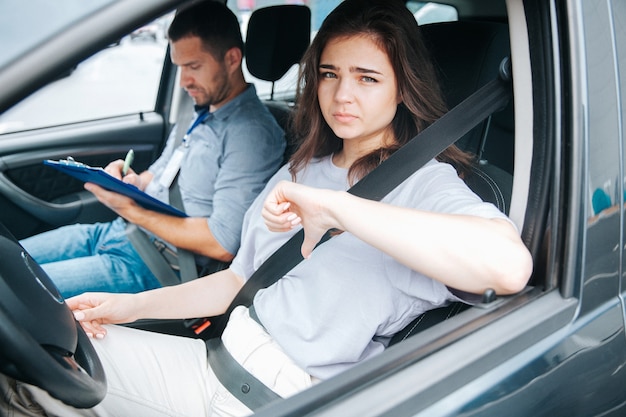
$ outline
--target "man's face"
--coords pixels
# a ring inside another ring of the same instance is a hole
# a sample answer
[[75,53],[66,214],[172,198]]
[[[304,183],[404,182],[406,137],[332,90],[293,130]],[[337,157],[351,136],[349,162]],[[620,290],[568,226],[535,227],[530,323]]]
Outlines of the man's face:
[[201,38],[194,36],[189,36],[171,43],[171,61],[181,69],[181,75],[180,84],[192,98],[196,105],[218,107],[228,96],[231,88],[228,71],[223,60],[218,60],[211,54],[203,48]]

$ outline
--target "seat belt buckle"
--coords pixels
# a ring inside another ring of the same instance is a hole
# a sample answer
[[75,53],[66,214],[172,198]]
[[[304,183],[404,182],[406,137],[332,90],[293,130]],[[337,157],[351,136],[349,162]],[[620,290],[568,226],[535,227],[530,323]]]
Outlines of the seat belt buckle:
[[166,244],[162,241],[156,238],[152,238],[151,240],[153,244],[156,248],[158,252],[162,255],[165,260],[174,271],[180,272],[180,269],[177,252],[173,250]]
[[197,318],[193,319],[188,319],[184,320],[184,326],[192,330],[196,335],[199,335],[207,329],[211,325],[211,321],[207,318]]

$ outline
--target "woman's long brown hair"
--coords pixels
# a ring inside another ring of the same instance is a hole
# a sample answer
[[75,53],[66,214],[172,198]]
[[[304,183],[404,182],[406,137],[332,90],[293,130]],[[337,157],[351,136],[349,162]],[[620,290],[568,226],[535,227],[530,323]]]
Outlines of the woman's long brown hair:
[[[334,38],[365,35],[373,39],[388,56],[396,76],[401,102],[392,121],[395,142],[389,146],[376,150],[354,162],[349,171],[350,183],[354,183],[372,170],[421,131],[444,114],[446,109],[435,71],[415,18],[400,0],[345,0],[327,17],[303,58],[300,69],[299,84],[295,110],[290,127],[297,135],[299,146],[290,161],[290,171],[293,177],[314,158],[328,156],[341,150],[343,143],[333,132],[323,118],[317,97],[320,57],[325,46]],[[438,160],[452,164],[461,176],[471,167],[473,157],[452,145],[438,156]]]

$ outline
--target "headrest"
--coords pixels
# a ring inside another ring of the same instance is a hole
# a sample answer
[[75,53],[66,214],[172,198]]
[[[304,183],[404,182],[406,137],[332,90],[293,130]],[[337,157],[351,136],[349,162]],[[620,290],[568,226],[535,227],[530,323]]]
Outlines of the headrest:
[[483,85],[495,78],[498,72],[500,61],[510,55],[508,28],[506,24],[494,22],[444,22],[424,25],[420,27],[433,58],[440,73],[443,90],[450,108],[457,104]]
[[309,7],[302,5],[281,5],[267,7],[255,10],[249,18],[246,39],[246,62],[249,72],[255,77],[262,80],[274,82],[278,80],[295,64],[299,62],[310,43],[311,21],[311,13]]
[[[459,21],[428,24],[420,26],[440,76],[441,85],[448,108],[452,108],[475,91],[497,76],[501,61],[510,54],[508,26],[504,23],[490,22]],[[458,146],[475,154],[512,173],[513,161],[514,128],[513,101],[511,101],[503,111],[496,112],[492,117],[475,128],[457,142]],[[493,135],[498,140],[486,140]]]

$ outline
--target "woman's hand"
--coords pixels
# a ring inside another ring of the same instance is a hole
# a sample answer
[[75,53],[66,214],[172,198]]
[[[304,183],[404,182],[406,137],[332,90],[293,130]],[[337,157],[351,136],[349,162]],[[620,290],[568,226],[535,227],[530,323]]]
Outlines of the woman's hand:
[[488,289],[493,289],[499,294],[511,294],[523,289],[532,271],[532,257],[509,221],[499,218],[491,219],[474,216],[437,213],[395,206],[354,196],[346,192],[318,189],[284,181],[278,183],[267,197],[262,213],[268,228],[273,231],[286,231],[301,223],[304,228],[305,236],[301,251],[306,259],[328,229],[338,229],[352,234],[361,240],[387,254],[408,267],[424,275],[440,281],[450,287],[467,292],[479,294]]
[[262,211],[262,215],[269,230],[276,232],[283,232],[288,231],[301,224],[305,232],[304,240],[301,251],[304,257],[308,258],[315,246],[329,229],[341,227],[328,208],[332,205],[336,205],[342,193],[335,191],[318,189],[287,181],[281,181],[275,186],[266,199]]
[[133,300],[134,294],[91,293],[86,293],[81,295],[70,298],[65,301],[72,311],[76,320],[78,320],[89,337],[102,338],[106,335],[106,329],[101,325],[106,324],[128,323],[137,320],[137,303]]

